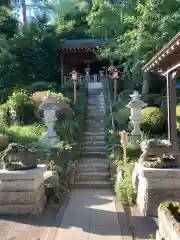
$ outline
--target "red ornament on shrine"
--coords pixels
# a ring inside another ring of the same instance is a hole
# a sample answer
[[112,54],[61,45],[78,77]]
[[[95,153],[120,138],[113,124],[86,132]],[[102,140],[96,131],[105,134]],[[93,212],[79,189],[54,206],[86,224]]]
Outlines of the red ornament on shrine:
[[115,79],[116,79],[120,78],[119,73],[121,72],[117,69],[115,67],[112,71],[112,77],[110,78]]
[[74,70],[70,73],[71,75],[71,77],[73,81],[77,81],[78,79],[78,75],[79,73]]

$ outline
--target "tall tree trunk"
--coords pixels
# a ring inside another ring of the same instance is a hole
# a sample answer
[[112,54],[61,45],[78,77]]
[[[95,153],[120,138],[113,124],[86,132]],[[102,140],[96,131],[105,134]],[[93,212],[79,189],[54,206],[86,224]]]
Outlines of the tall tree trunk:
[[145,72],[147,73],[143,73],[143,80],[142,91],[142,95],[150,94],[149,93],[149,82],[150,76],[149,72]]
[[27,8],[26,10],[26,4],[25,0],[23,0],[21,4],[22,8],[23,22],[25,25],[27,22],[27,10],[26,12]]

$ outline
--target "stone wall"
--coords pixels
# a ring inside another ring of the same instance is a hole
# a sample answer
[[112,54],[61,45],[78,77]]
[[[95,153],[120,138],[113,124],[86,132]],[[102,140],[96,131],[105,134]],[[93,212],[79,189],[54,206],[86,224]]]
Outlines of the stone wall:
[[174,219],[173,218],[169,210],[165,208],[159,207],[158,210],[158,221],[159,229],[156,233],[156,240],[179,240],[180,238],[180,230],[178,234],[179,227],[180,229],[180,224]]
[[35,214],[40,214],[44,208],[45,203],[46,201],[44,185],[44,180],[43,173],[45,170],[45,166],[43,165],[31,170],[12,171],[8,171],[4,169],[0,170],[0,214],[28,214],[26,213]]
[[149,215],[150,216],[157,216],[157,210],[160,203],[168,201],[180,201],[180,169],[175,168],[169,169],[163,169],[145,168],[141,166],[138,162],[135,166],[134,172],[133,173],[134,177],[133,181],[135,182],[135,175],[138,180],[137,182],[136,180],[137,185],[136,185],[138,193],[137,196],[137,203],[139,207],[140,211],[143,216]]

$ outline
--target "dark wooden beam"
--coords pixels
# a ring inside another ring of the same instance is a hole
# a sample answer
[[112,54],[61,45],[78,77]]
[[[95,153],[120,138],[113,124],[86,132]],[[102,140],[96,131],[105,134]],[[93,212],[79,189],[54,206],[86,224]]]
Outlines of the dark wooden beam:
[[166,75],[167,81],[167,92],[168,110],[168,138],[170,142],[176,142],[177,140],[177,136],[176,119],[176,72],[174,72]]

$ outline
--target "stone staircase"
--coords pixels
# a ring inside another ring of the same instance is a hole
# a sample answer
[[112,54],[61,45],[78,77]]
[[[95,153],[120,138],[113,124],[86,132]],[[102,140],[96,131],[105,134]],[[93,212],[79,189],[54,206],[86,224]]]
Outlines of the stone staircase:
[[101,89],[93,89],[91,92],[89,89],[88,95],[87,114],[85,120],[86,127],[86,131],[84,134],[84,143],[82,144],[81,155],[81,160],[77,167],[76,171],[75,182],[75,188],[110,188],[110,183],[109,179],[110,175],[109,168],[109,164],[107,156],[107,151],[105,138],[106,134],[104,123],[105,117],[104,113],[105,105],[105,100],[103,92],[103,88]]

